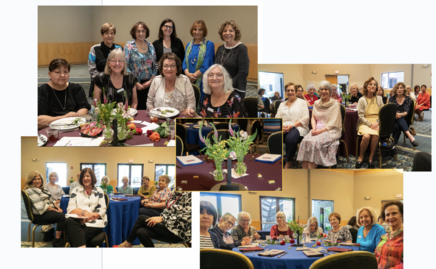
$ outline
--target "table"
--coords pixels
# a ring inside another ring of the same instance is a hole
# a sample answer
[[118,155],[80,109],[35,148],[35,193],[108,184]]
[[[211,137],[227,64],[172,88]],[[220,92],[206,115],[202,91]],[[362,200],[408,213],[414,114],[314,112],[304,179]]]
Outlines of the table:
[[[190,123],[186,123],[184,124],[186,127],[187,131],[187,135],[186,140],[187,144],[196,144],[200,145],[201,149],[205,148],[205,144],[204,143],[200,141],[199,134],[199,130],[200,129],[192,127],[197,124]],[[202,129],[202,135],[205,139],[207,136],[214,129],[211,127],[207,127],[203,126]],[[233,130],[237,132],[239,131],[239,127],[236,123],[232,125]]]
[[[287,269],[308,269],[314,262],[323,257],[313,257],[309,258],[301,251],[296,251],[296,247],[293,246],[291,249],[288,249],[290,245],[288,242],[285,246],[277,245],[267,245],[266,248],[270,249],[274,249],[283,250],[288,253],[284,255],[280,258],[274,257],[265,257],[255,255],[261,252],[254,252],[242,253],[250,259],[256,269],[274,269],[278,268]],[[359,247],[353,246],[340,246],[340,247],[352,249],[355,251],[359,250]],[[239,250],[239,248],[234,248],[233,251],[241,253]],[[314,242],[306,244],[311,247],[314,243]],[[328,248],[323,243],[321,247]],[[324,256],[330,256],[325,254]],[[315,249],[319,247],[315,247]]]
[[[108,237],[109,242],[109,246],[118,245],[125,241],[130,233],[139,215],[140,197],[121,197],[127,199],[127,201],[116,201],[110,200],[109,204],[109,208],[106,213],[107,214],[108,222],[107,226],[104,229]],[[61,197],[60,207],[64,213],[67,213],[67,209],[70,198],[68,197]],[[132,245],[139,245],[140,241],[136,238]]]
[[[253,155],[257,158],[262,155],[256,154],[247,154],[245,157],[245,163],[247,166],[247,173],[250,175],[236,179],[232,178],[232,182],[243,184],[247,187],[249,191],[273,191],[279,188],[282,188],[282,159],[280,159],[273,164],[258,162],[254,160],[249,161]],[[213,172],[215,169],[215,165],[213,160],[207,160],[198,165],[182,166],[179,161],[177,161],[176,174],[176,186],[183,188],[184,191],[208,191],[215,185],[219,183],[225,182],[225,180],[220,182],[215,181],[209,172]],[[181,184],[181,180],[187,180],[188,184]],[[267,180],[274,180],[275,184],[269,184]],[[258,178],[257,173],[262,174],[262,178]],[[237,161],[232,161],[232,167],[236,162]],[[224,164],[223,169],[228,168]],[[193,178],[194,175],[199,177],[197,178]],[[199,159],[203,159],[203,154]]]
[[[358,112],[347,108],[346,111],[345,125],[344,127],[345,131],[342,136],[341,139],[343,139],[347,146],[349,156],[350,155],[356,156],[356,148],[357,132]],[[345,150],[345,148],[342,143],[340,143],[339,150],[340,151],[338,151],[341,156],[346,157]],[[312,115],[312,109],[309,109],[309,114],[311,120]],[[310,119],[309,121],[309,129],[312,129],[311,125],[311,121]]]
[[[154,142],[149,139],[145,133],[141,135],[135,135],[130,139],[129,139],[124,143],[132,146],[144,144],[148,144],[152,143],[158,147],[163,147],[165,142],[170,140],[170,138],[161,138],[158,142]],[[134,118],[134,120],[151,122],[149,114],[146,113],[145,110],[138,110],[137,114]],[[75,129],[75,130],[67,132],[59,132],[59,136],[58,139],[61,139],[63,137],[81,137],[79,129]],[[52,147],[57,142],[48,141],[45,146]],[[46,130],[48,127],[45,128],[38,131],[40,133],[47,136]],[[141,128],[146,126],[140,124],[136,124],[136,126]],[[159,122],[165,122],[165,119],[160,119]],[[185,116],[183,114],[179,114],[180,118]],[[107,144],[105,145],[103,144],[102,146],[107,146]]]

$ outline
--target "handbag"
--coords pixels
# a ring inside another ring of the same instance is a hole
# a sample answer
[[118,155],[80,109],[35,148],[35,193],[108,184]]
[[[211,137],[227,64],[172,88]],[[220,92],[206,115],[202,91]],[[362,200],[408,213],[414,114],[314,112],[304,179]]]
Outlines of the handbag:
[[41,230],[43,234],[43,241],[46,242],[51,242],[55,237],[55,229],[50,225],[43,225]]

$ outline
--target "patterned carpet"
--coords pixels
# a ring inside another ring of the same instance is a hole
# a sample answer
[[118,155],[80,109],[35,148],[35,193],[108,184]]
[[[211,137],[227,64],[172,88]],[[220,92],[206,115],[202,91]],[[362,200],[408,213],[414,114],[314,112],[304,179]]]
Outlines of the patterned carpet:
[[416,133],[419,134],[430,136],[431,136],[432,132],[431,127],[431,122],[432,112],[428,111],[424,111],[424,119],[422,122],[416,121],[415,120],[412,126],[415,128]]

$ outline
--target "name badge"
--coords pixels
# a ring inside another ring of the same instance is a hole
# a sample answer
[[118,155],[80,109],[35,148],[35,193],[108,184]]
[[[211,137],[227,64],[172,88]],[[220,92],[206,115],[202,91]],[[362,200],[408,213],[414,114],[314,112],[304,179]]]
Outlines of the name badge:
[[208,111],[213,113],[215,111],[213,109],[209,107],[210,108],[207,108]]
[[117,89],[117,93],[120,93],[124,91],[124,89],[122,88],[118,90]]
[[358,236],[358,238],[361,238],[361,236]]

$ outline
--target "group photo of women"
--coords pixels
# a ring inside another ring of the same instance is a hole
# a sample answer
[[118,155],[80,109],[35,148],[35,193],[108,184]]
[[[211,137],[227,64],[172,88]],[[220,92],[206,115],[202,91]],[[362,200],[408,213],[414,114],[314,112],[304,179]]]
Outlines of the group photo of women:
[[[284,168],[301,168],[305,169],[322,168],[397,168],[412,171],[431,171],[431,100],[431,88],[426,84],[412,86],[407,83],[416,83],[413,76],[403,64],[398,67],[384,67],[384,65],[372,65],[376,71],[368,77],[360,73],[356,73],[356,69],[361,68],[363,74],[367,65],[290,65],[296,71],[300,66],[304,69],[302,81],[287,82],[286,78],[295,75],[288,68],[285,74],[281,65],[259,65],[259,70],[268,70],[271,74],[285,76],[283,85],[272,80],[259,81],[260,88],[258,92],[258,111],[267,116],[283,119],[283,138],[285,161]],[[414,76],[431,78],[427,65],[407,65],[414,68]],[[334,67],[342,70],[336,75],[327,72]],[[316,73],[314,69],[326,70],[326,75]],[[396,72],[389,72],[394,68]]]

